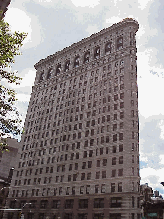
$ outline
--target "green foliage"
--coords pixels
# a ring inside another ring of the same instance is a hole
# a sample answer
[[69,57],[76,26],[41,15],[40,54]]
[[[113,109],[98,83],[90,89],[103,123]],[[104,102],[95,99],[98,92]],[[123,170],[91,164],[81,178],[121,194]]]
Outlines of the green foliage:
[[[10,30],[8,22],[7,24],[3,19],[1,20],[0,21],[0,81],[5,80],[10,84],[10,83],[18,85],[20,82],[21,78],[17,76],[17,72],[12,72],[11,69],[11,64],[15,62],[14,57],[18,55],[21,55],[20,51],[20,47],[23,45],[22,41],[26,38],[27,34],[26,33],[22,33],[16,32],[12,33]],[[20,125],[21,121],[19,113],[15,107],[16,98],[16,94],[14,89],[11,89],[7,87],[0,84],[0,150],[4,150],[6,148],[6,144],[3,140],[3,138],[7,133],[11,133],[14,135],[20,134],[21,130]]]

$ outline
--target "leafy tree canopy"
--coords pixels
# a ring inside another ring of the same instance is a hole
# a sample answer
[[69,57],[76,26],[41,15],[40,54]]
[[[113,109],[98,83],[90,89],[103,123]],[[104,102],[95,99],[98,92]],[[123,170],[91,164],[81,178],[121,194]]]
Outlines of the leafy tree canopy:
[[[0,81],[6,80],[9,84],[14,84],[18,85],[22,79],[16,75],[18,73],[11,70],[11,64],[15,62],[14,57],[21,54],[20,49],[20,48],[23,44],[23,40],[26,38],[27,34],[23,32],[24,33],[15,32],[13,33],[10,31],[9,24],[2,19],[1,21],[0,19]],[[14,106],[17,99],[16,98],[16,94],[14,89],[10,89],[9,86],[5,86],[0,83],[0,150],[6,150],[6,145],[4,137],[11,132],[14,136],[21,133],[21,122],[20,115],[18,111],[15,106]]]

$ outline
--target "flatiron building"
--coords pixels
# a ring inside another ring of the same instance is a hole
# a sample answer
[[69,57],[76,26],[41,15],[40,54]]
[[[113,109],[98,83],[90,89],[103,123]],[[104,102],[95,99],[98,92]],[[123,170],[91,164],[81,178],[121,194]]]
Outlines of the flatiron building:
[[[25,123],[25,132],[22,137],[17,166],[16,166],[9,194],[8,205],[9,209],[22,209],[25,219],[125,219],[140,219],[140,209],[139,188],[140,184],[139,167],[138,93],[137,80],[137,62],[136,33],[139,27],[138,22],[131,18],[126,18],[120,22],[98,32],[51,55],[35,64],[36,74],[35,82],[33,86]],[[17,218],[18,211],[11,211],[5,214],[7,218]]]

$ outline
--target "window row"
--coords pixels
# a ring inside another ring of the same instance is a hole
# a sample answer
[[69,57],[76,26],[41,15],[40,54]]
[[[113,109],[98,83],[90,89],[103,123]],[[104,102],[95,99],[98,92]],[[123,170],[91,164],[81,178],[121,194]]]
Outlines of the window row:
[[[46,213],[39,213],[38,212],[37,217],[35,213],[33,213],[29,212],[31,213],[27,213],[27,219],[42,219],[46,218]],[[120,219],[122,218],[122,214],[120,213],[109,213],[108,218],[113,219]],[[90,219],[105,219],[104,213],[92,213],[92,218]],[[68,212],[70,213],[64,213],[63,215],[63,219],[73,219],[74,217],[74,213],[70,212],[72,213]],[[87,219],[88,217],[88,213],[77,213],[77,219]],[[16,217],[19,218],[19,213],[8,212],[10,213],[7,214],[7,219],[14,219],[16,214],[18,215]],[[131,219],[135,219],[135,218],[139,219],[141,218],[140,214],[132,213],[130,215]],[[60,214],[58,213],[56,213],[54,214],[50,216],[52,217],[48,216],[49,219],[56,219],[60,218]],[[135,216],[136,214],[136,218]]]
[[[73,125],[67,125],[67,122],[76,122],[83,119],[83,114],[79,115],[78,115],[67,117],[66,117],[65,121],[61,119],[60,119],[56,122],[53,123],[53,127],[56,127],[56,130],[52,130],[52,131],[51,135],[54,136],[54,134],[59,135],[57,134],[74,130],[79,130],[83,129],[83,127],[82,123],[80,123]],[[89,120],[91,121],[86,121],[86,127],[95,126],[96,122],[98,124],[102,124],[110,121],[110,115],[103,115],[101,118],[97,118],[97,122],[95,119]],[[41,134],[40,132],[34,135],[34,139],[36,139],[48,137],[50,136],[50,132],[47,130]],[[123,119],[124,117],[124,112],[115,112],[114,116],[113,114],[113,118],[114,120]],[[49,124],[44,124],[43,129],[43,130],[48,129],[51,127],[51,123],[47,123]],[[26,142],[30,141],[30,136],[25,136],[24,138],[24,142]],[[104,113],[105,111],[105,110],[109,111],[110,110],[110,106],[108,106],[108,110],[106,106],[104,106],[103,109]],[[91,115],[91,112],[87,112],[87,117],[88,119]],[[96,115],[96,111],[94,111],[93,110],[92,115]],[[118,104],[114,105],[114,109],[116,109],[117,105]],[[59,130],[59,129],[61,125],[62,125],[62,130]],[[98,112],[102,113],[101,112],[101,107]],[[38,130],[33,130],[33,132],[37,131]],[[62,124],[66,123],[65,124],[64,127]],[[39,129],[40,131],[41,129],[41,125]],[[29,132],[30,135],[32,129]],[[122,102],[120,105],[122,106]]]
[[[64,209],[73,209],[74,205],[75,204],[74,199],[66,199],[64,203],[63,204],[64,206],[63,207],[61,201],[60,199],[54,200],[51,201],[53,202],[49,202],[49,201],[45,199],[46,200],[41,200],[40,203],[37,203],[37,200],[31,200],[29,205],[26,207],[30,209],[32,208],[33,209],[37,208],[38,204],[40,209],[46,209],[50,208],[55,209],[61,209],[59,208],[64,207]],[[122,197],[112,197],[110,198],[109,207],[114,208],[116,208],[121,207],[122,201]],[[104,198],[94,198],[93,201],[93,208],[104,208],[104,204],[105,202]],[[85,209],[89,208],[89,199],[79,199],[78,202],[78,209]],[[10,204],[10,208],[13,209],[17,208],[18,206],[18,205],[17,201],[11,201]],[[24,205],[22,204],[26,204],[26,201],[22,201],[19,204],[20,207]]]
[[[33,153],[38,156],[41,156],[51,154],[56,154],[56,152],[62,152],[67,151],[65,152],[72,150],[79,149],[81,144],[81,142],[75,142],[70,145],[71,144],[65,144],[57,147],[53,147],[47,148],[47,152],[45,148],[41,150],[38,150],[37,153],[33,151],[25,152],[21,154],[21,158],[33,157],[32,156]],[[114,153],[118,152],[122,152],[123,150],[123,144],[121,144],[118,146],[118,150],[116,150],[117,147],[115,146],[111,147],[111,148],[110,152],[108,147],[104,148],[100,148],[100,150],[96,149],[96,155],[108,154],[108,152]],[[63,154],[62,154],[60,158],[56,159],[55,158],[55,157],[50,158],[50,156],[47,160],[47,163],[54,163],[55,161],[59,161],[65,159],[63,160],[68,160],[68,154],[67,154],[64,159]],[[84,143],[84,148],[88,147],[89,145],[92,146],[95,140],[96,140],[98,145],[99,141],[99,138],[97,138],[97,140],[95,139],[86,140]],[[28,145],[24,145],[22,149],[23,150],[28,150]],[[134,151],[134,143],[132,143],[132,151]],[[138,149],[138,145],[136,145],[136,152]],[[21,167],[21,164],[19,164],[19,167]],[[100,140],[103,141],[103,138]],[[115,127],[114,125],[113,127]],[[58,147],[58,151],[57,149]],[[106,153],[105,151],[106,149]]]
[[[122,182],[118,182],[118,183],[113,182],[109,184],[105,184],[87,185],[81,185],[78,187],[73,186],[73,187],[68,186],[60,187],[52,189],[48,188],[43,188],[42,190],[38,189],[32,189],[32,191],[26,190],[13,190],[12,195],[12,197],[27,197],[33,196],[31,197],[40,196],[51,196],[66,195],[70,195],[89,194],[93,194],[93,191],[95,194],[108,193],[122,192],[124,191]],[[130,191],[134,192],[139,192],[140,190],[140,186],[139,182],[135,183],[133,181],[130,185],[129,183],[130,189],[129,187]]]
[[[50,79],[52,76],[56,76],[62,72],[60,71],[68,72],[66,71],[70,70],[70,66],[71,62],[70,59],[67,59],[63,67],[61,64],[59,64],[57,65],[56,70],[51,68],[48,71],[45,78],[45,74],[43,70],[40,75],[39,82],[40,82],[45,79]],[[74,59],[73,63],[73,67],[75,68],[81,65],[79,64],[86,63],[87,63],[91,60],[91,56],[93,56],[94,59],[99,59],[100,57],[100,46],[96,46],[98,47],[95,47],[93,55],[91,54],[89,50],[85,52],[85,53],[82,59],[84,60],[82,60],[80,59],[80,55],[77,55]],[[108,54],[112,52],[112,42],[107,42],[104,49],[105,54]],[[123,37],[119,37],[117,40],[116,45],[116,49],[120,50],[121,49],[123,48]],[[121,63],[122,65],[122,62]]]
[[[69,90],[70,90],[68,94],[66,95],[65,95],[65,89],[61,90],[59,90],[59,94],[57,95],[51,93],[50,96],[45,96],[40,99],[41,102],[35,106],[32,106],[35,104],[30,105],[31,107],[31,112],[44,107],[47,105],[54,105],[54,97],[57,96],[57,103],[61,102],[61,101],[63,102],[69,98],[73,99],[73,97],[79,97],[78,100],[73,100],[78,102],[77,103],[77,104],[85,102],[86,99],[92,100],[94,99],[102,96],[112,92],[112,88],[110,86],[107,90],[106,86],[104,88],[106,89],[102,89],[101,87],[101,90],[95,89],[96,87],[94,83],[94,94],[89,94],[89,96],[88,97],[84,96],[81,97],[81,95],[85,95],[83,94],[87,92],[86,88],[77,91],[71,91],[71,89],[73,89],[75,90],[75,86],[74,88],[70,87]],[[119,86],[115,84],[114,88],[114,92],[118,92],[120,86],[120,90],[124,89],[124,85],[122,82]],[[124,80],[124,76],[120,76],[120,77],[119,81],[117,76],[114,80],[116,84],[118,81],[123,82]],[[107,81],[107,79],[103,80],[105,81],[101,81],[101,84],[104,83],[104,85],[106,85]],[[65,103],[67,103],[67,106],[70,106],[72,102],[70,101]],[[40,111],[36,113],[39,115],[43,114],[44,113]],[[49,112],[52,112],[53,108],[51,108],[50,107]],[[62,97],[59,96],[62,94],[64,93],[62,96]],[[110,81],[108,81],[109,85],[110,85]],[[48,102],[45,100],[49,100]],[[75,104],[73,101],[73,105]],[[93,86],[90,87],[93,88]],[[47,113],[47,111],[44,112]],[[51,99],[53,100],[50,100]]]
[[[92,150],[88,150],[84,151],[82,157],[79,152],[68,154],[62,154],[56,158],[54,157],[42,158],[33,160],[29,160],[25,162],[26,161],[20,162],[19,161],[18,168],[28,166],[32,166],[36,165],[54,163],[55,161],[57,162],[69,160],[73,160],[83,158],[98,156],[100,155],[107,154],[109,153],[109,149],[108,147],[104,148],[102,147],[100,148],[95,150],[95,152]],[[113,146],[112,151],[114,153],[116,153],[116,146]],[[122,149],[122,145],[120,145],[119,151],[120,153]],[[101,142],[104,142],[104,135],[101,139]],[[109,139],[107,135],[106,142],[109,142]],[[121,136],[119,140],[123,140],[123,139],[122,135],[119,136]],[[121,134],[123,133],[119,133]],[[117,137],[117,134],[116,135]]]
[[[78,174],[76,173],[72,175],[68,175],[67,177],[64,175],[56,176],[55,178],[55,182],[57,183],[66,181],[69,182],[73,181],[77,181],[81,180],[81,181],[85,180],[89,180],[93,179],[92,175],[91,177],[91,172],[87,172],[89,173],[84,173]],[[31,179],[25,179],[21,181],[22,180],[15,180],[15,186],[19,186],[23,184],[23,185],[42,184],[40,183],[45,184],[52,183],[52,177],[46,177],[42,178],[34,178],[33,183]],[[107,171],[105,170],[101,170],[103,171],[97,171],[95,174],[95,179],[102,179],[109,178],[109,176],[107,176]],[[123,169],[118,169],[118,177],[123,176]],[[116,177],[116,169],[113,169],[111,172],[111,177]],[[132,175],[134,175],[134,166],[132,169]],[[137,170],[139,171],[138,167]],[[84,165],[83,167],[85,167]]]

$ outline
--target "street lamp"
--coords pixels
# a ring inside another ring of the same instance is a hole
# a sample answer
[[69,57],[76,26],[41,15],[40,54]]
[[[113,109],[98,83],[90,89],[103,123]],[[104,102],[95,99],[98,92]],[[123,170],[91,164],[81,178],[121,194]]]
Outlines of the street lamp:
[[21,207],[21,219],[24,219],[24,216],[23,211],[26,205],[31,205],[33,203],[26,203],[22,206],[24,207]]
[[[26,203],[22,206],[20,206],[21,219],[24,219],[24,216],[23,211],[26,205],[31,205],[33,203]],[[17,201],[21,204],[20,200],[16,199],[14,200]]]

